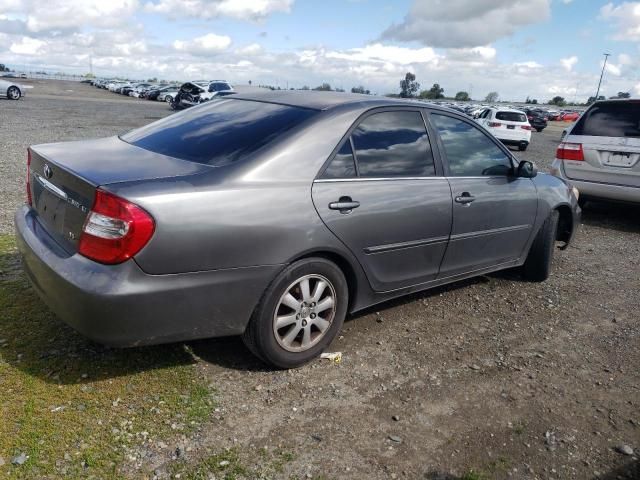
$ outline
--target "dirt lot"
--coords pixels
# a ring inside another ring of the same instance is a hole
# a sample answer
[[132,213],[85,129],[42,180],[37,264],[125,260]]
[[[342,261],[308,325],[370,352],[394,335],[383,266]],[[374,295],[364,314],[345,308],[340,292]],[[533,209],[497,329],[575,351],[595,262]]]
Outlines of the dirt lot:
[[[513,272],[485,276],[378,306],[349,320],[330,350],[344,353],[340,365],[322,359],[295,371],[273,371],[253,359],[237,338],[221,339],[126,351],[108,350],[89,343],[51,317],[23,281],[11,243],[11,216],[23,198],[25,151],[28,144],[111,135],[171,113],[165,104],[126,98],[87,86],[63,82],[37,82],[22,102],[0,101],[0,231],[8,243],[0,259],[0,388],[5,389],[0,399],[0,477],[59,478],[72,472],[87,477],[232,478],[476,479],[493,478],[535,479],[640,478],[640,241],[640,207],[588,203],[578,236],[570,249],[556,252],[552,277],[545,283],[525,283]],[[101,405],[84,387],[103,393],[107,411],[128,403],[130,409],[102,425],[94,422],[108,413],[75,408],[74,416],[57,419],[46,400],[41,412],[28,397],[66,394],[64,405]],[[520,155],[547,171],[563,127],[553,125],[540,134],[535,133],[530,148]],[[135,397],[161,395],[163,381],[197,414],[184,417],[181,405],[167,399],[171,415],[151,413]],[[79,453],[84,442],[99,451],[98,436],[109,446],[123,446],[124,454],[92,463]],[[57,432],[66,421],[87,426],[53,448],[57,439],[37,431],[38,424]],[[141,432],[155,422],[170,425],[148,438]],[[208,410],[192,403],[205,395],[215,399]],[[189,385],[202,385],[207,395],[188,393]],[[22,452],[31,458],[19,466],[10,462]],[[46,371],[50,361],[62,375]],[[634,450],[627,455],[618,451],[623,445]],[[121,441],[125,430],[131,441]],[[49,348],[58,352],[51,361]],[[126,422],[138,418],[129,430]]]

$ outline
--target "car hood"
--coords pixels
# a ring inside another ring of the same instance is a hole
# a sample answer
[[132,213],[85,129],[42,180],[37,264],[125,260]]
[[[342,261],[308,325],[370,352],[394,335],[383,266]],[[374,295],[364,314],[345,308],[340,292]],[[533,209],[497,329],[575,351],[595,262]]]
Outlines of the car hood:
[[191,175],[211,170],[208,166],[175,158],[152,152],[130,144],[116,136],[101,139],[36,145],[30,148],[46,160],[56,164],[93,185],[97,186],[125,182]]

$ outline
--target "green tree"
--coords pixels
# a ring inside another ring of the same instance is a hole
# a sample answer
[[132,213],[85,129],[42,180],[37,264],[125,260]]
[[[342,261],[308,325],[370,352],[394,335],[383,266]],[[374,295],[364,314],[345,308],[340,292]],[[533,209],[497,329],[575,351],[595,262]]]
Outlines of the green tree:
[[416,80],[416,75],[410,72],[407,72],[404,79],[400,81],[400,96],[403,98],[412,98],[419,91],[420,85]]
[[[590,96],[587,101],[587,105],[589,105],[595,102],[596,100],[595,96]],[[598,96],[597,100],[599,101],[601,100],[605,100],[606,98],[607,97],[600,95],[602,96]]]
[[485,102],[492,103],[497,102],[499,98],[499,96],[498,92],[493,91],[493,92],[488,93],[486,97],[485,98]]
[[549,100],[548,104],[552,105],[563,106],[566,104],[565,100],[563,97],[559,96],[556,96]]
[[332,91],[330,84],[325,82],[321,85],[317,87],[316,87],[312,90],[321,91]]
[[420,98],[437,99],[444,98],[444,90],[439,84],[435,83],[429,90],[422,91],[420,94]]
[[618,94],[614,97],[610,97],[612,98],[625,99],[627,99],[631,97],[631,94],[628,92],[618,92]]
[[468,92],[464,91],[461,91],[457,92],[454,98],[457,101],[469,101],[470,99]]
[[360,86],[354,87],[352,87],[351,91],[352,93],[365,94],[370,94],[370,90],[366,89],[361,85]]

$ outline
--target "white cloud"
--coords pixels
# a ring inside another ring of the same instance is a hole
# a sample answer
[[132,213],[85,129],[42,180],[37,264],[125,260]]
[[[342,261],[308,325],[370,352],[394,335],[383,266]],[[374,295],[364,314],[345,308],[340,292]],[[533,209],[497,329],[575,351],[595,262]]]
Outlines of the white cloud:
[[636,95],[640,96],[640,83],[639,83],[635,85],[634,88]]
[[46,42],[28,37],[22,37],[21,41],[16,43],[12,43],[9,50],[13,53],[20,55],[38,55],[42,53],[42,49],[46,44]]
[[27,0],[16,2],[4,0],[5,5],[0,4],[0,11],[16,13],[25,20],[25,24],[30,32],[40,32],[50,30],[76,30],[83,27],[92,26],[106,28],[123,25],[134,13],[138,7],[138,0],[85,0],[79,1],[57,0]]
[[640,2],[627,2],[617,5],[611,2],[600,8],[600,14],[603,19],[611,21],[614,25],[614,29],[617,33],[612,37],[616,40],[625,41],[640,41]]
[[253,43],[239,48],[235,52],[240,55],[250,56],[257,55],[263,52],[263,49],[261,45],[257,43]]
[[578,61],[578,57],[576,56],[571,56],[569,57],[560,59],[560,63],[562,66],[567,72],[571,72]]
[[402,23],[392,25],[382,34],[382,38],[404,41],[417,41],[432,47],[474,47],[488,44],[500,38],[510,35],[522,26],[542,21],[550,16],[550,0],[415,0],[409,12]]
[[163,14],[173,17],[213,18],[221,16],[227,16],[240,19],[251,20],[261,20],[275,12],[290,12],[294,0],[160,0],[156,2],[149,2],[144,5],[146,11]]
[[620,66],[614,64],[610,62],[609,61],[606,65],[605,70],[615,76],[620,76],[622,73]]
[[207,55],[219,53],[227,49],[231,44],[231,38],[227,36],[210,33],[187,41],[175,40],[173,43],[174,48],[178,51],[185,52],[196,55]]
[[342,51],[330,51],[326,53],[326,57],[330,58],[346,60],[357,62],[388,63],[392,63],[400,65],[407,65],[415,63],[425,63],[437,61],[438,56],[432,48],[427,47],[416,49],[405,47],[389,46],[378,43],[367,45],[362,48],[358,48]]

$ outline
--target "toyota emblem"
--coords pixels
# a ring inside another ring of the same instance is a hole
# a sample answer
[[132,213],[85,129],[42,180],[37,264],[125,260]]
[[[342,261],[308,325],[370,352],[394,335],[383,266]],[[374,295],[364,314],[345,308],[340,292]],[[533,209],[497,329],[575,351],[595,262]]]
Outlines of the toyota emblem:
[[53,172],[51,168],[48,164],[45,164],[44,167],[44,174],[47,179],[49,179],[53,176]]

